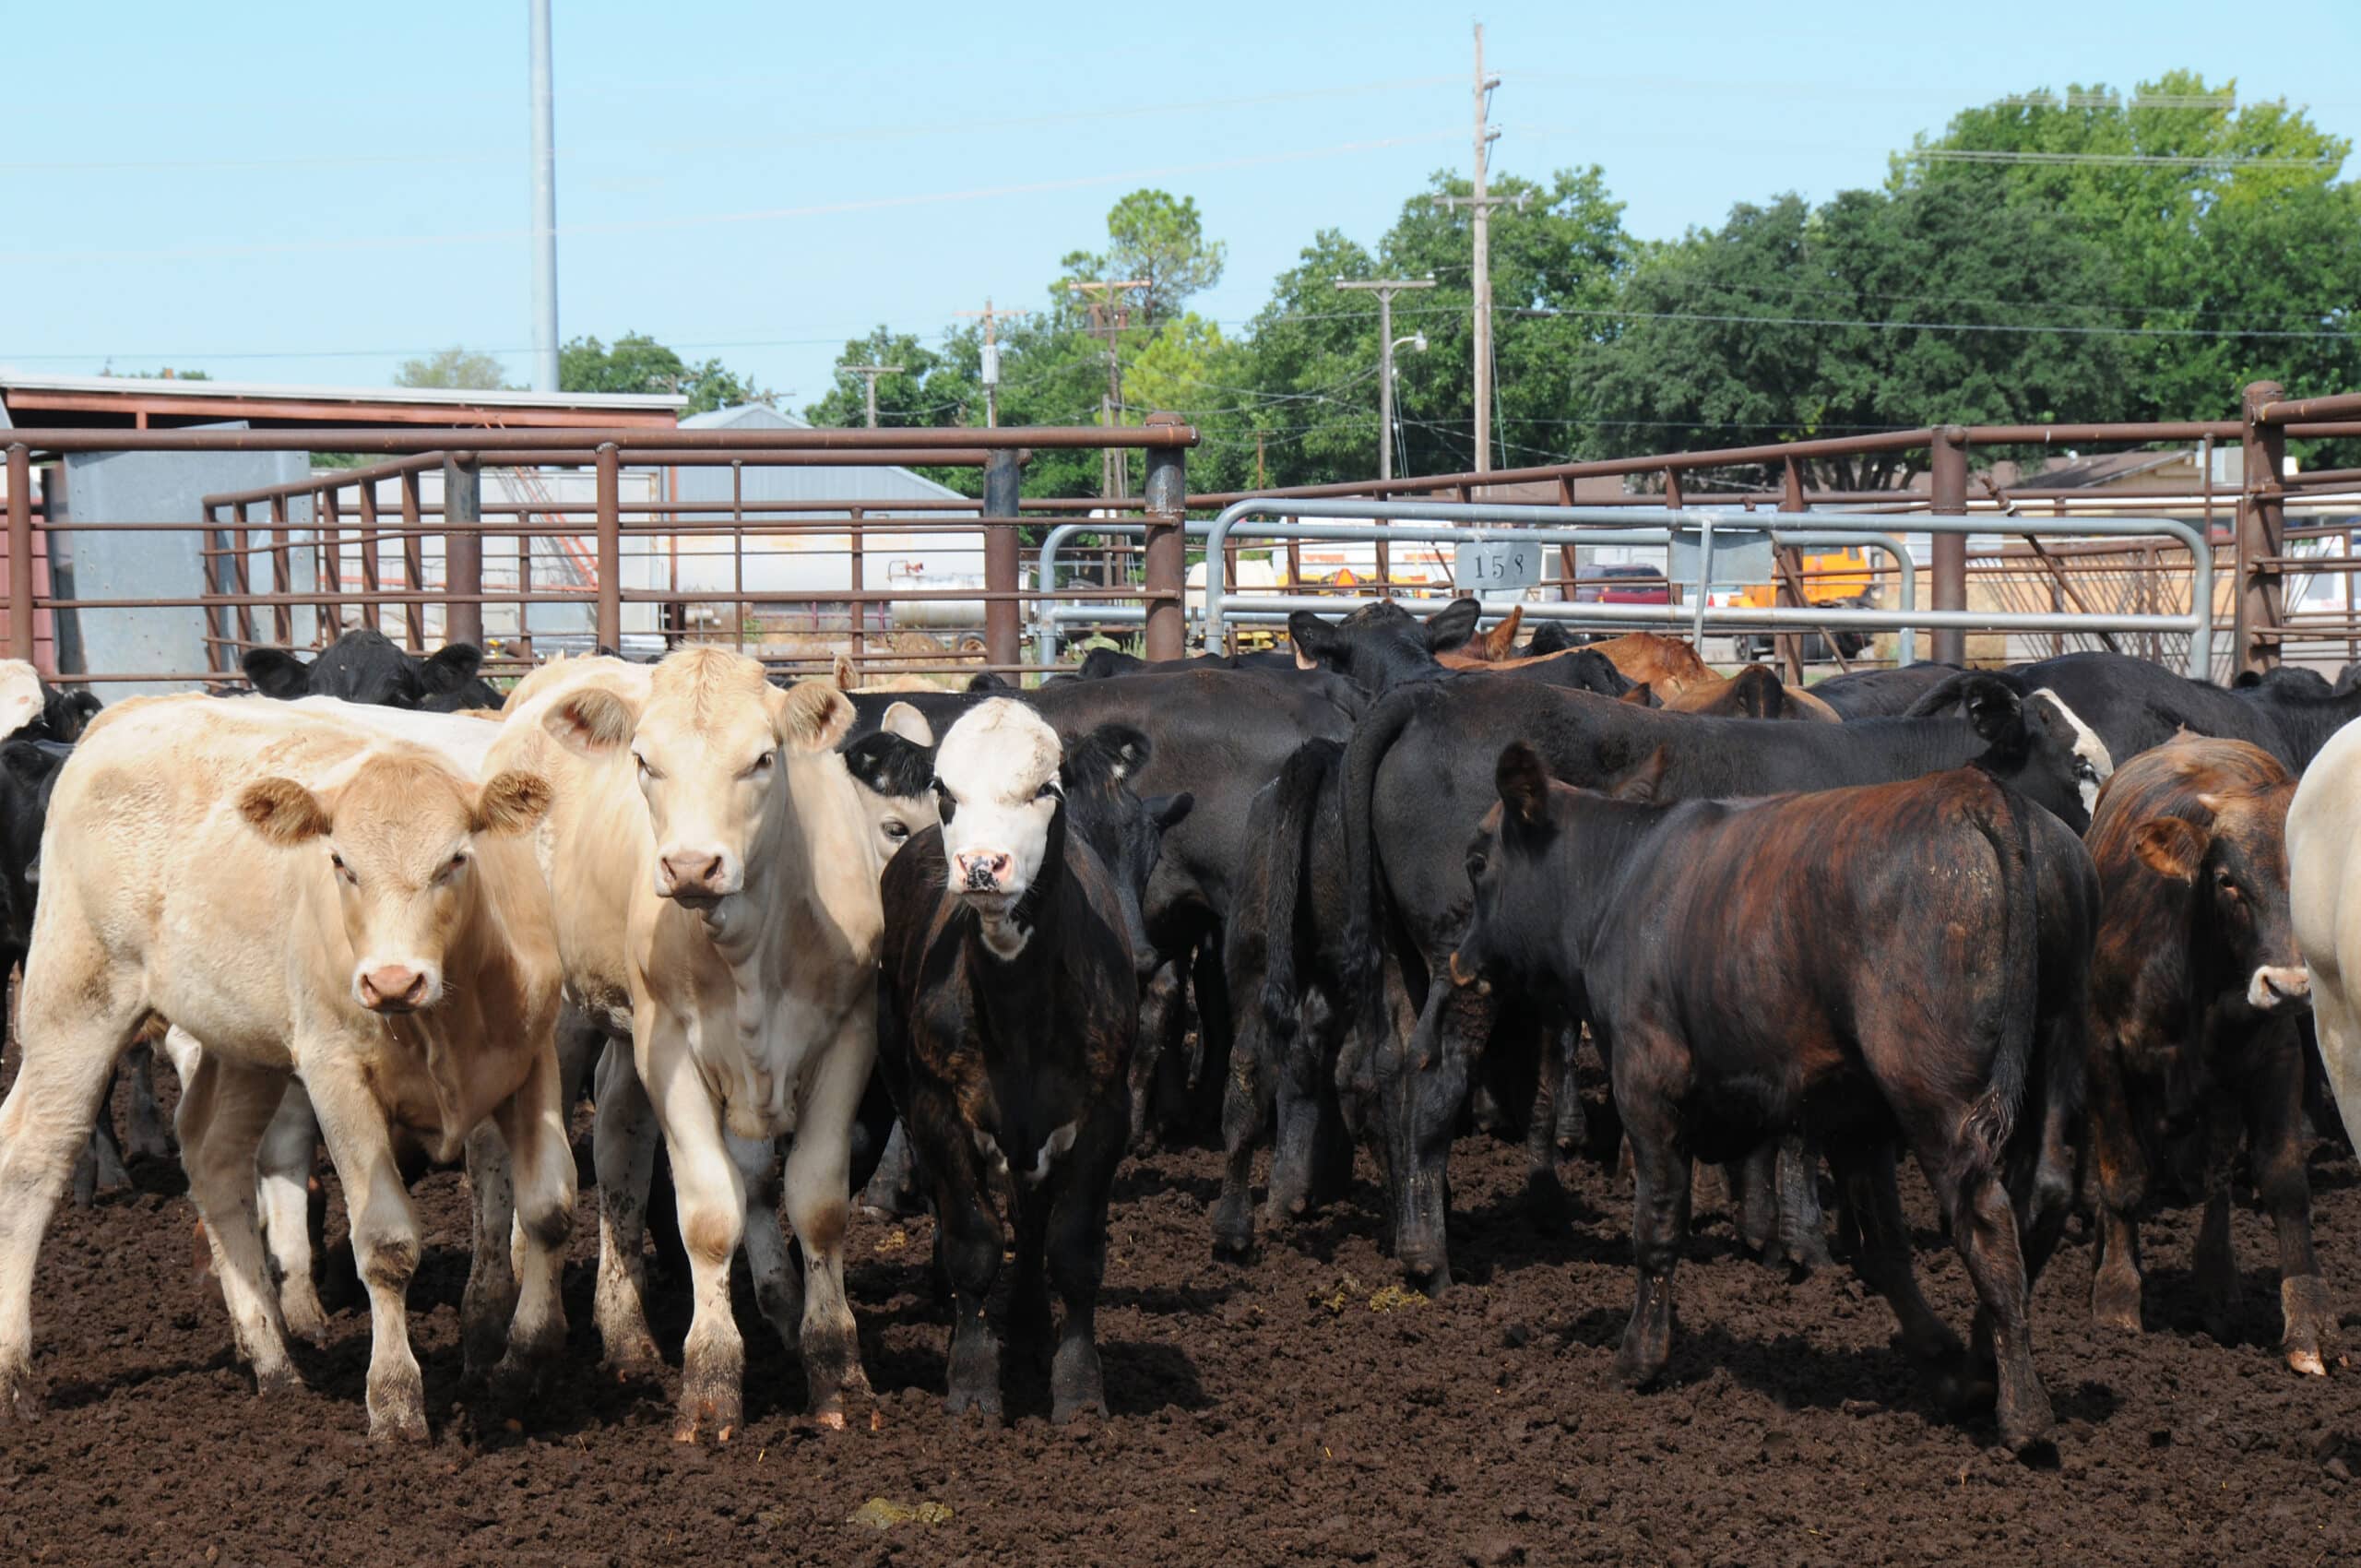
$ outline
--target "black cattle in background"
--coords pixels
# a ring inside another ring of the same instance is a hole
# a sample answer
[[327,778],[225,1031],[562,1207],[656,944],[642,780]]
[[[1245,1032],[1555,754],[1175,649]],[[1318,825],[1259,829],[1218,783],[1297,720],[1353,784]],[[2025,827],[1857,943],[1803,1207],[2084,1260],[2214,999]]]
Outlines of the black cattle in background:
[[504,695],[479,676],[482,652],[472,644],[452,643],[421,659],[372,628],[349,629],[307,664],[290,650],[267,647],[249,650],[241,662],[247,678],[261,694],[282,700],[323,695],[360,704],[446,713],[473,708],[499,709]]

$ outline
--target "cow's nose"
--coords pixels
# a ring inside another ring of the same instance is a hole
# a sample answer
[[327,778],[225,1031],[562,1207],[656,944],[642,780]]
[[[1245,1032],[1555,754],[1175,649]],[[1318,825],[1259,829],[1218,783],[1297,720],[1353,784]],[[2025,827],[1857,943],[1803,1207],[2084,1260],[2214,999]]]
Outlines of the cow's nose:
[[716,853],[694,851],[676,851],[661,856],[660,864],[670,887],[674,892],[694,892],[709,887],[718,880],[722,871],[722,857]]
[[963,887],[969,891],[988,892],[1000,890],[1011,867],[1011,858],[1007,853],[992,850],[962,851],[955,856],[955,864]]
[[2308,969],[2303,966],[2262,967],[2256,970],[2250,982],[2248,1001],[2259,1011],[2272,1011],[2308,1003],[2310,986]]
[[388,964],[371,970],[360,977],[359,988],[363,1004],[374,1010],[389,1011],[411,1011],[424,1004],[428,990],[428,979],[423,973],[405,966]]

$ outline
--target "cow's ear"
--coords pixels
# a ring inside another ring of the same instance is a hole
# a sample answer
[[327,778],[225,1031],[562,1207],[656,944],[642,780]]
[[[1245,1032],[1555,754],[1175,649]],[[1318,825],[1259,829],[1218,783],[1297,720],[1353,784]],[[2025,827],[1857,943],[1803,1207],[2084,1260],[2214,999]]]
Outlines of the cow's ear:
[[1496,765],[1496,786],[1505,809],[1503,821],[1527,830],[1538,830],[1547,825],[1549,776],[1538,754],[1524,742],[1514,742],[1502,751]]
[[2233,683],[2235,688],[2244,689],[2261,685],[2263,679],[2261,672],[2255,670],[2248,670],[2239,671]]
[[1426,621],[1423,632],[1425,645],[1430,652],[1438,654],[1461,647],[1475,635],[1482,610],[1480,601],[1473,596],[1463,596]]
[[56,739],[69,742],[77,740],[88,724],[101,709],[101,702],[94,693],[84,688],[60,694],[56,696],[47,716],[50,727]]
[[1644,707],[1656,707],[1651,682],[1640,682],[1630,686],[1617,700],[1623,703]]
[[1960,694],[1970,725],[1987,744],[1997,744],[2012,736],[2022,734],[2022,698],[2012,687],[1997,680],[1986,678],[1968,681]]
[[528,830],[544,816],[553,802],[553,790],[547,780],[538,774],[512,769],[498,773],[482,786],[472,812],[469,825],[471,833],[508,835]]
[[850,729],[857,716],[853,706],[841,691],[825,680],[803,680],[786,689],[771,688],[767,697],[776,736],[792,751],[813,754],[834,750]]
[[1481,658],[1488,662],[1500,662],[1513,656],[1515,642],[1522,624],[1523,609],[1521,604],[1513,608],[1509,615],[1492,628],[1480,635]]
[[881,720],[881,731],[896,735],[917,746],[930,748],[934,744],[934,737],[930,724],[923,714],[914,705],[905,701],[896,701],[887,707]]
[[1290,615],[1287,624],[1299,670],[1313,670],[1339,655],[1345,649],[1346,640],[1333,624],[1310,611],[1297,611]]
[[450,643],[423,660],[420,669],[420,681],[429,695],[443,695],[457,691],[477,674],[483,658],[481,648],[469,643]]
[[2185,882],[2192,881],[2211,842],[2211,833],[2181,818],[2168,816],[2152,819],[2141,825],[2133,834],[2132,848],[2139,860],[2162,877]]
[[290,700],[306,695],[309,689],[309,668],[287,650],[271,647],[250,649],[243,658],[242,666],[248,680],[258,692],[274,698]]
[[1615,781],[1608,792],[1610,798],[1621,801],[1643,803],[1656,802],[1671,756],[1671,747],[1660,744],[1642,762]]
[[1153,797],[1143,802],[1146,815],[1160,832],[1169,831],[1188,816],[1193,806],[1193,794],[1184,791],[1173,794]]
[[323,803],[305,787],[286,778],[271,777],[252,783],[239,795],[238,809],[250,826],[267,842],[281,848],[292,848],[330,831],[331,816]]
[[966,689],[971,694],[988,694],[1011,692],[1018,689],[996,672],[987,671],[979,672],[970,677]]
[[875,794],[889,798],[913,798],[924,794],[933,773],[931,750],[890,731],[879,731],[851,742],[843,752],[848,769],[856,781]]
[[849,693],[857,689],[859,678],[849,657],[841,651],[836,654],[832,659],[830,678],[839,690]]
[[587,687],[566,695],[554,704],[541,720],[545,731],[567,748],[582,755],[595,757],[625,745],[637,727],[637,710],[619,695],[599,687]]

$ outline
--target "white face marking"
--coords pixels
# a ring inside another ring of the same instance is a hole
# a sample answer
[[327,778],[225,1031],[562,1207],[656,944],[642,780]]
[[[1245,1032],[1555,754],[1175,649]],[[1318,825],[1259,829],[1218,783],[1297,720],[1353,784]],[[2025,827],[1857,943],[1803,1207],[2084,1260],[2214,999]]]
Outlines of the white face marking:
[[43,710],[39,676],[31,665],[23,660],[0,660],[0,736],[11,735],[40,717]]
[[2078,783],[2086,814],[2094,812],[2100,788],[2111,775],[2113,766],[2109,751],[2098,735],[2050,688],[2042,688],[2034,694],[2035,697],[2047,699],[2060,716],[2064,718],[2075,733],[2074,754],[2087,767],[2087,773],[2078,768]]
[[997,697],[976,707],[952,726],[936,753],[935,767],[950,884],[984,917],[986,946],[1003,959],[1013,957],[1024,947],[1026,933],[1003,918],[1039,875],[1047,850],[1048,831],[1058,806],[1062,746],[1054,731],[1026,706]]
[[2304,966],[2290,967],[2265,967],[2258,968],[2250,979],[2247,999],[2250,1007],[2259,1012],[2268,1013],[2296,1006],[2308,1001],[2310,985],[2309,970]]

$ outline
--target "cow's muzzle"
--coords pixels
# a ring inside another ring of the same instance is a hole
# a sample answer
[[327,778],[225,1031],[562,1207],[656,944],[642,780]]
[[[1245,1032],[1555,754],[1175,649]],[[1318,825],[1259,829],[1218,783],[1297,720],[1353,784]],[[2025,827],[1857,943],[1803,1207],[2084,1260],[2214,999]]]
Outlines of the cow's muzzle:
[[995,850],[967,850],[954,856],[954,871],[960,891],[972,894],[1007,894],[1010,890],[1006,885],[1014,865],[1013,856]]
[[656,875],[658,894],[693,908],[709,908],[720,899],[741,890],[742,879],[730,857],[717,850],[676,849],[659,855]]
[[438,988],[432,973],[405,965],[381,965],[355,976],[355,993],[363,1006],[374,1012],[389,1015],[414,1013],[431,1004]]
[[2249,1006],[2259,1013],[2273,1014],[2297,1011],[2309,1006],[2310,999],[2310,980],[2308,969],[2302,966],[2260,967],[2251,976],[2247,999]]
[[1489,996],[1491,989],[1489,980],[1482,975],[1480,967],[1463,961],[1462,950],[1454,949],[1449,957],[1448,968],[1451,980],[1455,986],[1465,988],[1472,986],[1479,996]]

